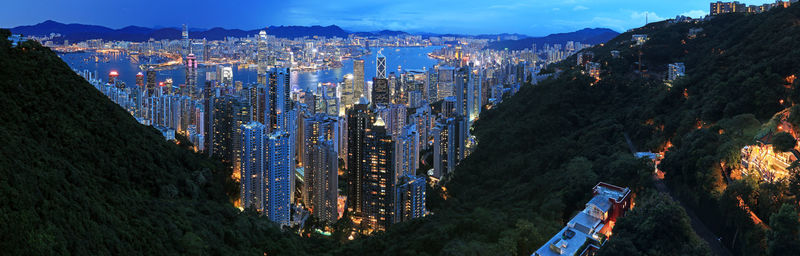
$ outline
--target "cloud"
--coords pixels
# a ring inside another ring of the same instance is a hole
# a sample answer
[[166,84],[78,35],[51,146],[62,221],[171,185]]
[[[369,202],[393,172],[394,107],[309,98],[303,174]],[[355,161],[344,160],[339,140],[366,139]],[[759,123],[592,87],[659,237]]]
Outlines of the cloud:
[[645,18],[648,22],[652,22],[665,20],[665,18],[658,16],[656,13],[647,11],[641,12],[637,12],[635,11],[630,14],[631,19],[636,20],[645,20]]
[[572,9],[575,11],[589,10],[588,9],[590,8],[580,5],[576,6]]
[[560,11],[560,8],[552,8],[552,11]]
[[702,10],[690,10],[692,11],[685,12],[680,15],[691,17],[694,18],[700,18],[705,16],[709,14],[706,11]]

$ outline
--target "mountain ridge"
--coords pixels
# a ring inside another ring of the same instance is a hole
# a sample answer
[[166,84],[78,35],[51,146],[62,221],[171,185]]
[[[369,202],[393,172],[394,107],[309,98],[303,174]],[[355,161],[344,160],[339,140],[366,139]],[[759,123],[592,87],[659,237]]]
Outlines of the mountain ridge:
[[606,28],[586,28],[572,32],[551,34],[543,37],[532,37],[515,40],[505,40],[493,42],[487,47],[496,50],[501,50],[505,49],[512,50],[520,50],[531,47],[533,43],[542,48],[544,44],[563,44],[569,41],[579,42],[592,45],[606,42],[621,34],[613,30]]
[[[27,35],[43,36],[52,33],[60,33],[63,37],[55,38],[54,42],[61,43],[65,40],[76,42],[92,39],[97,39],[127,41],[146,41],[152,38],[157,40],[166,39],[180,39],[181,33],[179,28],[170,27],[150,28],[132,25],[118,29],[114,29],[102,26],[73,23],[69,24],[62,23],[51,20],[47,20],[38,24],[19,26],[10,29],[12,33]],[[574,38],[570,35],[579,35],[578,31],[553,34],[543,37],[533,37],[523,34],[511,33],[469,35],[444,33],[411,32],[387,29],[367,32],[348,31],[336,25],[323,26],[319,25],[307,26],[270,26],[264,28],[268,35],[273,35],[280,38],[297,38],[307,36],[339,37],[344,38],[351,34],[367,37],[388,36],[418,35],[426,38],[435,36],[442,37],[448,36],[455,37],[469,37],[483,39],[523,38],[519,40],[534,38],[545,38],[556,37],[558,42],[575,41],[582,41],[581,37]],[[228,37],[243,37],[256,35],[263,29],[230,29],[219,27],[214,27],[208,29],[190,28],[189,38],[195,39],[222,40]],[[603,38],[584,37],[591,42],[597,42],[603,40]],[[604,29],[608,31],[614,30]]]

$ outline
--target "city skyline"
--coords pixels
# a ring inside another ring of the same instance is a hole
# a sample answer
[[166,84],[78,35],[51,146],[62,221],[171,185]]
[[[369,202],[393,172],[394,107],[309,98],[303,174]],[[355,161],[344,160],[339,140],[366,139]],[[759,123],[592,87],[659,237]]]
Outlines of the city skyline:
[[[68,3],[60,1],[44,0],[52,8],[40,9],[42,3],[14,2],[0,12],[0,22],[3,28],[37,24],[46,20],[54,20],[65,23],[75,23],[105,26],[116,29],[128,26],[156,27],[176,27],[186,23],[193,29],[221,27],[231,29],[255,29],[270,26],[287,26],[337,25],[351,32],[364,31],[395,30],[418,33],[498,34],[503,33],[518,33],[530,36],[543,36],[548,34],[573,31],[589,27],[606,27],[620,32],[643,25],[645,21],[654,22],[682,15],[696,18],[708,14],[708,1],[702,0],[685,1],[678,4],[669,2],[614,0],[605,1],[570,0],[557,3],[536,0],[528,1],[497,1],[489,2],[473,1],[461,2],[458,6],[430,4],[420,1],[409,1],[386,3],[373,3],[359,0],[333,4],[315,0],[307,0],[287,2],[242,3],[236,2],[225,5],[203,1],[190,3],[185,1],[158,2],[146,0],[134,4],[122,2],[103,2],[92,0],[83,0]],[[774,2],[762,0],[739,1],[746,4],[761,4]],[[226,13],[233,15],[218,15]]]

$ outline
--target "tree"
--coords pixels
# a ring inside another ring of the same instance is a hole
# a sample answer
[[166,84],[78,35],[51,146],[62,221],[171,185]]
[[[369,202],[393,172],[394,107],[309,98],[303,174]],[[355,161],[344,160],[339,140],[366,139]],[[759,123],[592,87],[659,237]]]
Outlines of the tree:
[[780,132],[776,134],[775,134],[773,138],[773,147],[774,151],[779,152],[787,152],[794,148],[796,144],[796,140],[791,134],[784,132]]
[[798,214],[792,205],[785,204],[781,206],[779,211],[770,218],[770,226],[772,229],[767,232],[768,245],[767,250],[768,255],[798,255],[800,252],[800,222],[798,222]]

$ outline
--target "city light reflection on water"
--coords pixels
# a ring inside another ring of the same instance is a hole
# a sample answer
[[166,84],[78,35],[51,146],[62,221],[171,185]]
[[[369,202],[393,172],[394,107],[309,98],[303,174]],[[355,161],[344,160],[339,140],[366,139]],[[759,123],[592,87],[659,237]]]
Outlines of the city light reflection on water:
[[[82,53],[71,53],[59,54],[62,58],[72,69],[81,70],[97,71],[99,78],[106,80],[108,72],[115,71],[119,72],[119,79],[129,85],[135,85],[135,77],[138,72],[143,72],[139,67],[139,63],[132,62],[130,57],[117,53],[107,53],[103,54],[84,52]],[[382,53],[387,57],[387,73],[396,72],[398,65],[404,69],[413,69],[432,68],[438,61],[428,57],[427,53],[440,48],[440,46],[430,46],[428,47],[384,47]],[[353,72],[352,60],[345,60],[341,68],[312,71],[295,71],[291,73],[292,90],[301,90],[309,87],[313,88],[319,83],[340,82],[346,74]],[[254,83],[257,79],[256,69],[233,65],[233,76],[235,81],[240,81],[245,84]],[[171,77],[175,85],[185,84],[185,76],[183,66],[174,69],[157,71],[157,81],[163,81]],[[364,56],[365,62],[365,80],[369,81],[376,74],[375,61],[378,49],[373,49],[370,55]],[[215,67],[206,67],[200,66],[198,70],[198,85],[204,85],[206,78],[206,72],[215,72]],[[95,56],[100,57],[95,60]]]

